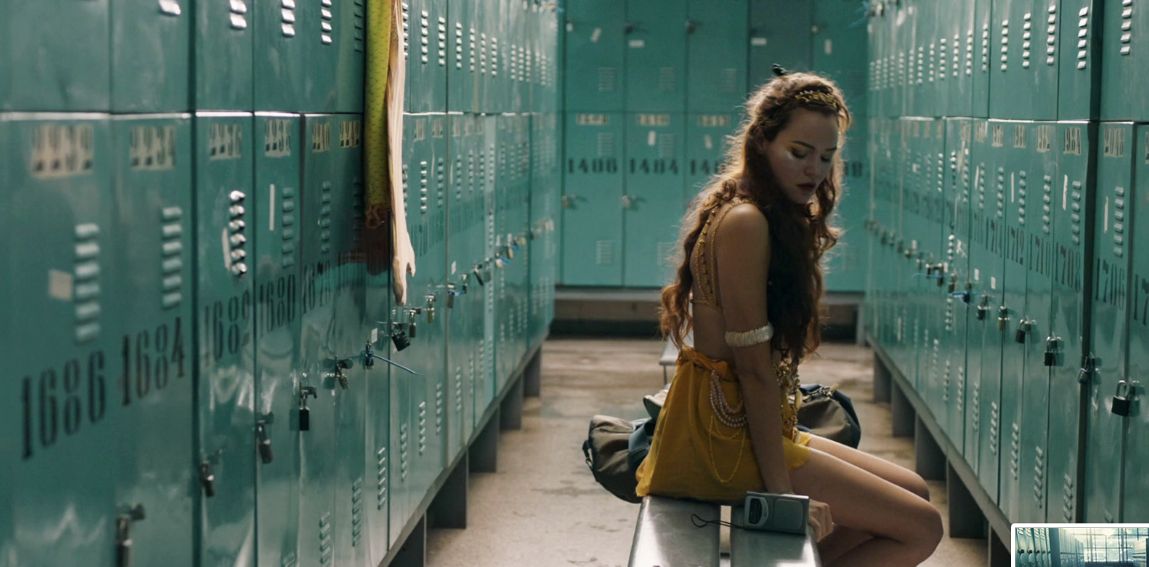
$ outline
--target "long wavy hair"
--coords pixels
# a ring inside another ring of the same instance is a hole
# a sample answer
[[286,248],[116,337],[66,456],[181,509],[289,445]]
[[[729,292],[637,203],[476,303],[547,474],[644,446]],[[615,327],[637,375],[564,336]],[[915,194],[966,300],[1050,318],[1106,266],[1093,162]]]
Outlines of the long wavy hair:
[[840,131],[839,149],[852,119],[841,91],[833,81],[812,73],[785,73],[776,67],[776,76],[757,90],[746,103],[746,118],[728,140],[724,167],[696,197],[684,219],[675,259],[678,265],[676,280],[661,291],[660,327],[664,337],[670,337],[680,348],[693,323],[689,307],[694,276],[690,268],[690,259],[704,225],[715,211],[735,198],[739,187],[743,187],[768,220],[771,243],[771,258],[768,270],[767,315],[776,330],[771,345],[784,359],[796,364],[820,345],[820,303],[824,288],[822,256],[838,242],[841,231],[829,224],[839,197],[843,168],[840,149],[834,154],[832,172],[816,189],[814,201],[806,205],[796,204],[787,198],[775,180],[766,153],[766,143],[774,140],[789,122],[795,110],[802,108],[838,117]]

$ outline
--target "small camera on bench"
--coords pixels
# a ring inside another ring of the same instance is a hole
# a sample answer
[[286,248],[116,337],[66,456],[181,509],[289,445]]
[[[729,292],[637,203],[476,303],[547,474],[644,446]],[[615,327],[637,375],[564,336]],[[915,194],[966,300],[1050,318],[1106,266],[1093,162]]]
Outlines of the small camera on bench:
[[743,527],[749,529],[802,535],[806,535],[809,504],[809,498],[805,495],[750,492],[745,493]]

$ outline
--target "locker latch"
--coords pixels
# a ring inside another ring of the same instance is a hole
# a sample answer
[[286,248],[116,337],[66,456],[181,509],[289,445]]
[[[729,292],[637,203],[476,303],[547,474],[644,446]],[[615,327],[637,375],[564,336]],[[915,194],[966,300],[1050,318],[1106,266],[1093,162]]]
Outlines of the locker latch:
[[208,455],[200,464],[200,481],[206,498],[211,498],[215,496],[215,487],[216,479],[213,469],[213,465],[218,463],[222,455],[222,450],[218,450],[213,453]]
[[998,324],[999,330],[1004,331],[1008,324],[1009,318],[1009,309],[1003,305],[999,307]]
[[317,399],[317,391],[315,387],[311,386],[301,386],[299,394],[299,431],[310,431],[310,410],[308,406],[307,398],[309,397]]
[[271,439],[268,427],[274,420],[273,414],[268,413],[256,422],[256,434],[257,446],[260,459],[263,464],[268,464],[272,463],[274,458]]
[[371,343],[367,343],[364,353],[364,366],[371,369],[374,365],[375,360],[383,361],[387,364],[401,369],[413,375],[418,375],[418,373],[400,364],[393,361],[386,357],[376,354],[373,349]]
[[343,371],[353,368],[353,361],[350,359],[329,359],[328,362],[331,366],[333,370],[327,377],[332,378],[339,384],[341,389],[346,390],[349,385],[348,377]]
[[987,317],[989,310],[989,305],[990,297],[987,295],[983,295],[977,307],[977,320],[984,321]]
[[116,520],[116,537],[117,563],[118,567],[130,567],[131,563],[133,543],[131,536],[131,527],[134,522],[142,521],[146,518],[145,509],[140,503],[125,510],[119,514]]
[[1081,384],[1091,384],[1093,380],[1093,376],[1096,372],[1097,366],[1100,361],[1096,356],[1091,355],[1087,355],[1083,356],[1082,366],[1079,372],[1078,381]]
[[455,297],[464,294],[456,284],[450,283],[445,284],[446,292],[446,304],[448,309],[454,309]]
[[435,321],[436,309],[435,305],[438,297],[432,293],[425,295],[425,305],[424,310],[426,317],[428,323],[432,323]]
[[1130,415],[1131,406],[1135,397],[1136,387],[1134,381],[1128,381],[1123,379],[1118,381],[1117,390],[1112,400],[1111,412],[1116,415],[1126,417]]
[[1015,333],[1015,342],[1024,344],[1026,341],[1027,335],[1031,332],[1036,321],[1030,319],[1022,318],[1019,323]]
[[1060,366],[1060,352],[1062,340],[1060,337],[1051,336],[1046,338],[1046,350],[1044,354],[1044,365],[1048,367]]

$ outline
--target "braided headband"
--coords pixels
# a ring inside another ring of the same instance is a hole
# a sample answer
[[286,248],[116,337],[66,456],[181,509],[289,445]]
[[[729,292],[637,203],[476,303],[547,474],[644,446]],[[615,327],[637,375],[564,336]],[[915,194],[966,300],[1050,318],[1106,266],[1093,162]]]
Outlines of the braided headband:
[[[836,97],[828,93],[812,89],[809,89],[798,92],[795,96],[795,100],[803,104],[822,106],[830,107],[836,111],[841,111],[841,107]],[[781,77],[791,73],[776,63],[772,67],[772,71],[775,75]]]

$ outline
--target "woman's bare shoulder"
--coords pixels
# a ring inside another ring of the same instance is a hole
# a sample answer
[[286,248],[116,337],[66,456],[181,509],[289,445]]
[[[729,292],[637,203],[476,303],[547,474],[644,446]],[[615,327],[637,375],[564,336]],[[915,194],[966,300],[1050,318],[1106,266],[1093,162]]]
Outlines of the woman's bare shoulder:
[[758,243],[768,244],[762,240],[769,236],[769,227],[767,219],[762,210],[752,203],[745,202],[733,205],[724,218],[718,230],[720,239],[727,242],[731,239],[750,245]]

